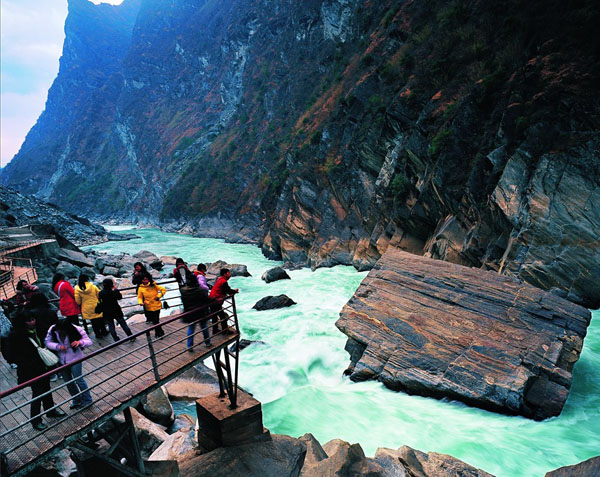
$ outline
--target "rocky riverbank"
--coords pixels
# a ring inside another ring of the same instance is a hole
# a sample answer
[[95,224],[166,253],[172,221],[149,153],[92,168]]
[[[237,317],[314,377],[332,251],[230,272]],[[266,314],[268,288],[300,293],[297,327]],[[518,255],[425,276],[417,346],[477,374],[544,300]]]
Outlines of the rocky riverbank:
[[349,337],[346,348],[351,355],[351,365],[347,372],[356,381],[375,379],[381,381],[389,388],[432,397],[446,397],[487,409],[539,419],[559,415],[566,400],[572,379],[571,371],[579,356],[591,317],[589,310],[515,279],[484,271],[409,254],[390,247],[342,311],[336,326]]

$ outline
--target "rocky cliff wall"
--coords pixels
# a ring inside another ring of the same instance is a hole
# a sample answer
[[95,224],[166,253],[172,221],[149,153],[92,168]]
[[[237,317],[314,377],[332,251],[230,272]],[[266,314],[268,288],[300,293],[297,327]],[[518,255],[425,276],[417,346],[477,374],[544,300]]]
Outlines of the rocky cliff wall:
[[517,276],[589,307],[600,307],[600,270],[598,200],[600,163],[598,156],[600,107],[596,93],[600,76],[596,30],[600,6],[591,0],[575,3],[512,0],[501,7],[481,1],[434,2],[329,0],[271,2],[264,0],[201,1],[127,0],[119,7],[95,6],[85,0],[70,0],[61,70],[50,92],[47,107],[16,157],[2,173],[2,182],[47,198],[70,210],[97,218],[148,222],[209,236],[259,242],[267,255],[317,267],[344,263],[368,270],[390,245],[420,254]]

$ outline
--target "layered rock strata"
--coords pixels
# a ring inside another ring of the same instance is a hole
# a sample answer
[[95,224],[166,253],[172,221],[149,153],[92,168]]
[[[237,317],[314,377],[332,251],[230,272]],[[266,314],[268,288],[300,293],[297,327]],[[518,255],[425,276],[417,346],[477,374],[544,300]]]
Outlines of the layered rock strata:
[[350,378],[356,381],[377,379],[390,388],[426,396],[456,399],[479,407],[511,414],[517,414],[539,420],[560,414],[566,400],[571,383],[573,365],[578,360],[591,315],[588,310],[515,279],[489,272],[413,255],[394,248],[389,248],[344,308],[336,325],[349,338],[346,348],[351,354]]

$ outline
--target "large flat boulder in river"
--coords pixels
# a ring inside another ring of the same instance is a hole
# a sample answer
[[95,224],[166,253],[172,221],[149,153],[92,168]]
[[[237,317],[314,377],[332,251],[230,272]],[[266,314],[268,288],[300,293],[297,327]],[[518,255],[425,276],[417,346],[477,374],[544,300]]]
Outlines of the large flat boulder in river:
[[579,357],[591,314],[589,310],[515,279],[489,272],[413,255],[389,247],[340,314],[336,326],[349,337],[346,349],[350,352],[352,364],[349,371],[353,380],[377,379],[390,388],[426,396],[456,399],[482,408],[529,417],[539,420],[560,414],[567,397],[572,378],[572,367]]

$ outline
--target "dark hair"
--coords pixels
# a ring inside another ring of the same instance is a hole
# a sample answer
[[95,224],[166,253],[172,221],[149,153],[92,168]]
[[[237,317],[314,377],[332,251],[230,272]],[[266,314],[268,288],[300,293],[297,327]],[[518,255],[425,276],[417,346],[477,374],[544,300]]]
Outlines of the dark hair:
[[81,290],[85,290],[86,288],[86,283],[89,279],[89,277],[87,275],[83,274],[79,275],[78,284]]
[[55,273],[52,280],[52,289],[54,290],[59,281],[64,280],[65,280],[65,275],[61,273]]
[[207,271],[207,268],[205,264],[201,263],[199,265],[198,263],[197,270],[202,271]]
[[142,281],[144,278],[148,278],[150,281],[150,285],[152,285],[154,284],[154,280],[151,274],[147,272],[142,275]]
[[56,341],[60,340],[59,339],[58,332],[61,331],[65,332],[68,337],[70,343],[74,341],[79,341],[82,337],[81,333],[76,329],[72,323],[65,319],[61,319],[54,326],[53,330],[53,334]]
[[102,283],[103,285],[103,289],[106,290],[110,291],[114,285],[114,284],[113,280],[109,278],[105,278]]
[[37,292],[32,295],[31,296],[28,307],[31,309],[38,308],[50,308],[50,306],[49,302],[47,298],[44,294],[40,292]]
[[185,261],[181,258],[177,258],[175,262],[176,268],[178,264],[182,264],[185,265]]
[[229,272],[231,271],[227,268],[221,268],[220,271],[220,276],[224,276],[225,275]]
[[25,280],[19,280],[16,286],[16,290],[21,291],[22,291],[24,287],[24,283],[25,284],[29,283]]
[[135,272],[135,267],[139,265],[140,266],[142,270],[140,271],[145,272],[147,272],[147,270],[144,264],[143,263],[139,261],[134,263],[134,270]]
[[30,321],[31,317],[35,318],[35,315],[30,312],[31,311],[20,309],[15,315],[12,321],[14,331],[16,335],[25,335],[27,332],[27,327],[25,323],[26,321]]

